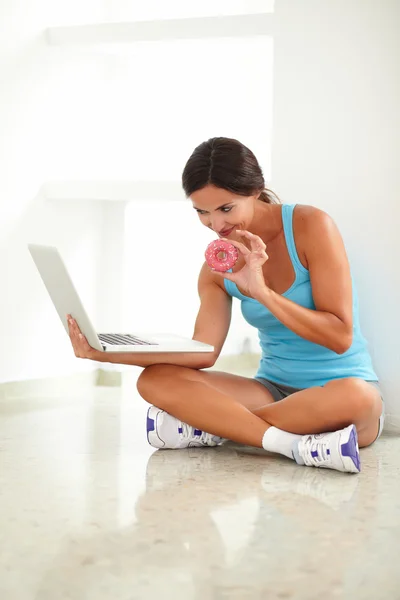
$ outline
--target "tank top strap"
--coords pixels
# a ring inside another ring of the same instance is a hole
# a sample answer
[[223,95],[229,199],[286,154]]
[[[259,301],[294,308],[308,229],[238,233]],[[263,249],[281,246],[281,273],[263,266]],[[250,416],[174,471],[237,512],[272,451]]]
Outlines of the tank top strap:
[[307,273],[309,272],[302,264],[298,256],[293,231],[293,214],[296,204],[289,205],[284,203],[282,206],[282,216],[284,232],[286,243],[291,260],[294,268],[296,272]]

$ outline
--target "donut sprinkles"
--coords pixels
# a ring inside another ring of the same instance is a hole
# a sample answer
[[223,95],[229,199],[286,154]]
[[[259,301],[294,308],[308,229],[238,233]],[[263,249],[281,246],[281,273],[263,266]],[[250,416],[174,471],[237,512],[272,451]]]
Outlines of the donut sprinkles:
[[230,243],[224,240],[213,240],[207,247],[205,253],[205,258],[208,265],[216,271],[225,272],[233,267],[238,259],[239,254],[237,248]]

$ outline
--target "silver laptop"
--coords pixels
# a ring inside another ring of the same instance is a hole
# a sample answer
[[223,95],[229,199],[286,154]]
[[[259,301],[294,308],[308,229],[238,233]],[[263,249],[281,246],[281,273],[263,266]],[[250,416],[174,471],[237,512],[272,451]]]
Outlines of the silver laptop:
[[112,352],[130,351],[135,352],[213,352],[214,346],[177,335],[160,333],[147,335],[139,332],[125,333],[97,333],[83,305],[57,247],[32,244],[28,244],[28,248],[62,322],[68,334],[67,314],[71,314],[92,347],[98,350]]

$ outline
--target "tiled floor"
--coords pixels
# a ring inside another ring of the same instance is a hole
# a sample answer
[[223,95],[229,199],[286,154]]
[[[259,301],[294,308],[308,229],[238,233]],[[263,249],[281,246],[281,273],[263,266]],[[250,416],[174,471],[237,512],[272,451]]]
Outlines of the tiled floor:
[[0,402],[0,599],[5,600],[130,600],[137,599],[234,600],[315,599],[400,599],[400,438],[384,435],[378,443],[362,452],[363,470],[359,476],[295,466],[290,460],[250,448],[231,445],[215,448],[155,452],[147,444],[145,433],[145,404],[137,395],[130,381],[121,389],[98,388],[82,397]]

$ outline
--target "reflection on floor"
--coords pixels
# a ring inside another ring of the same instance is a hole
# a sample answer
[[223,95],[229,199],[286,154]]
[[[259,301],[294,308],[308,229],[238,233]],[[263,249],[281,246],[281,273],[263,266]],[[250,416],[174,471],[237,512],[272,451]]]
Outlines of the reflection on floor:
[[317,599],[395,599],[400,597],[400,569],[397,564],[400,534],[400,438],[384,435],[376,445],[362,451],[363,470],[359,477],[298,466],[289,460],[255,449],[228,444],[219,448],[155,451],[147,445],[145,430],[146,405],[138,396],[130,380],[121,389],[96,388],[84,397],[0,401],[0,598],[6,600],[124,600],[141,599],[230,600]]

